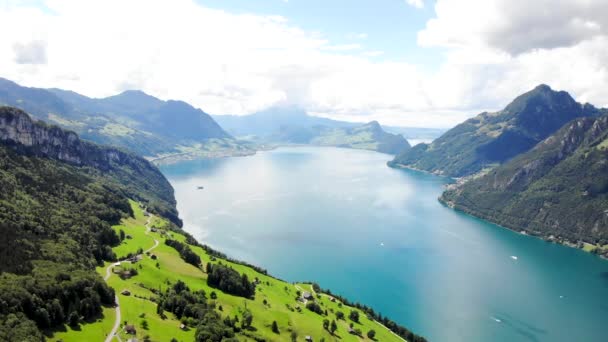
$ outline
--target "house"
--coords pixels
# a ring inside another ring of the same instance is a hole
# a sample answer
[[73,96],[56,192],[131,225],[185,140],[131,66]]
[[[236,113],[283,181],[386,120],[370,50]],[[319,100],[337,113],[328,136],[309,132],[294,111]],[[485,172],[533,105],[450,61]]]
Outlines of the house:
[[302,298],[306,299],[307,300],[312,300],[314,299],[312,294],[310,292],[306,291],[305,290],[302,294]]
[[130,296],[131,292],[130,294],[130,291],[125,289],[125,290],[122,291],[121,294],[126,296]]
[[124,330],[127,334],[136,335],[136,330],[134,326],[135,325],[126,325]]

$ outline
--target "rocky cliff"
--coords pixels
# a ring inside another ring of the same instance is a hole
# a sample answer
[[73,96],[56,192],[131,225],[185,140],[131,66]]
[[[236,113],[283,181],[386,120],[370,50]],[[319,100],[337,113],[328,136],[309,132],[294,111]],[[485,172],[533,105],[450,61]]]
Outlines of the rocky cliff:
[[0,107],[0,142],[19,153],[39,157],[49,158],[81,167],[91,167],[104,173],[131,186],[123,188],[133,198],[148,203],[152,210],[156,210],[176,223],[182,225],[175,209],[175,201],[172,187],[156,167],[146,160],[131,153],[116,148],[106,147],[82,140],[73,132],[32,120],[26,113],[18,109],[10,107]]

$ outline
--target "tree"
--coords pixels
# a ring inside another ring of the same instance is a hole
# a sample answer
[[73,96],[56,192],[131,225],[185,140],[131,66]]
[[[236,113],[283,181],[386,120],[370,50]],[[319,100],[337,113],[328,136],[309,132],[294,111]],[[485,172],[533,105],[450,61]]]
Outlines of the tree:
[[376,334],[375,330],[372,329],[367,332],[367,337],[373,340],[374,339]]
[[71,327],[75,327],[78,326],[80,320],[78,315],[77,312],[73,311],[69,314],[68,319],[69,324]]
[[141,325],[142,329],[147,330],[148,330],[148,324],[147,319],[146,321],[145,319],[141,321]]
[[323,322],[323,328],[326,330],[330,329],[329,328],[330,323],[328,319],[324,319]]
[[253,316],[249,310],[246,310],[243,314],[243,319],[241,323],[241,325],[243,328],[247,328],[251,326],[253,318]]
[[298,341],[297,340],[298,335],[297,332],[293,331],[292,330],[290,337],[291,337],[291,341],[294,342]]
[[339,320],[343,320],[345,316],[343,312],[341,311],[337,311],[336,314],[336,318]]
[[330,330],[331,334],[333,335],[337,329],[338,328],[336,323],[335,320],[333,320],[331,321]]
[[125,234],[124,230],[120,229],[119,233],[120,235],[120,241],[123,241],[125,238]]
[[352,309],[349,315],[349,318],[353,321],[358,323],[359,321],[359,312],[353,309],[353,311]]
[[272,330],[275,334],[279,334],[280,333],[279,330],[278,326],[276,321],[273,321],[272,324]]
[[210,298],[214,300],[217,299],[217,295],[215,291],[212,291],[210,294]]

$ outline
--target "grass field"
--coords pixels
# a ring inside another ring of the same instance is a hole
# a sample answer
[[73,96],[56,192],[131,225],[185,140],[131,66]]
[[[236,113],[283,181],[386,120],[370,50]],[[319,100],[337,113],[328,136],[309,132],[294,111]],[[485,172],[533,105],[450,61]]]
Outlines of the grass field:
[[[195,327],[184,330],[180,329],[180,322],[170,314],[164,320],[156,313],[155,294],[149,289],[158,289],[162,291],[178,280],[184,281],[192,290],[203,290],[209,295],[213,290],[217,295],[216,303],[221,316],[240,317],[246,308],[253,313],[253,331],[247,332],[259,340],[274,341],[291,341],[291,333],[296,332],[298,341],[304,341],[305,336],[310,335],[315,342],[323,338],[327,341],[356,341],[371,340],[366,337],[367,330],[375,329],[377,341],[401,341],[401,339],[376,322],[369,320],[363,312],[359,311],[360,323],[354,323],[354,328],[359,328],[362,332],[363,338],[348,333],[350,308],[343,305],[324,294],[317,295],[315,299],[322,309],[327,311],[327,316],[317,314],[305,308],[304,304],[296,300],[298,290],[314,293],[310,284],[291,284],[259,273],[249,267],[218,259],[214,263],[219,261],[232,267],[240,273],[246,273],[250,279],[259,279],[254,300],[229,295],[208,287],[204,270],[185,263],[174,249],[164,244],[165,236],[159,232],[145,233],[145,223],[147,219],[137,205],[133,202],[135,217],[124,221],[114,229],[122,229],[134,237],[114,249],[117,255],[133,252],[139,248],[145,249],[154,245],[154,238],[161,243],[140,261],[135,264],[123,260],[120,267],[137,268],[138,275],[124,280],[113,273],[108,282],[116,291],[120,299],[121,321],[121,330],[125,322],[136,327],[137,331],[136,337],[141,341],[146,337],[153,341],[170,341],[173,337],[179,341],[194,341]],[[80,331],[70,330],[55,334],[53,340],[74,341],[101,340],[110,331],[115,319],[113,310],[108,309],[104,318],[98,322],[82,325]],[[331,320],[336,319],[336,311],[343,311],[346,320],[336,320],[338,328],[334,337],[322,327],[324,318]],[[201,247],[190,247],[200,256],[204,264],[211,262],[211,258]],[[171,238],[185,242],[185,237],[174,232],[169,232]],[[272,321],[277,321],[280,333],[276,334],[271,331]],[[157,218],[152,218],[152,226],[162,226],[163,222]],[[132,337],[121,331],[120,335],[122,342]],[[253,340],[250,336],[236,335],[242,341]],[[100,275],[105,275],[105,266],[97,269]],[[128,296],[120,294],[124,289],[130,292]],[[143,328],[146,320],[147,329]]]

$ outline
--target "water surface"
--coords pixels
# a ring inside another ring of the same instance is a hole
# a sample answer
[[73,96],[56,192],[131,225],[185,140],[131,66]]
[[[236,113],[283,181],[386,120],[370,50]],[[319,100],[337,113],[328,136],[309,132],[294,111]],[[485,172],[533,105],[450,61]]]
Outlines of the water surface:
[[384,166],[391,156],[372,152],[332,148],[297,147],[259,153],[255,156],[207,161],[192,161],[164,167],[163,171],[175,187],[179,210],[188,231],[200,240],[235,257],[266,268],[274,275],[289,281],[315,280],[323,287],[366,304],[433,341],[606,341],[608,321],[608,262],[583,252],[521,235],[446,208],[436,201],[447,179],[412,171],[392,169]]

